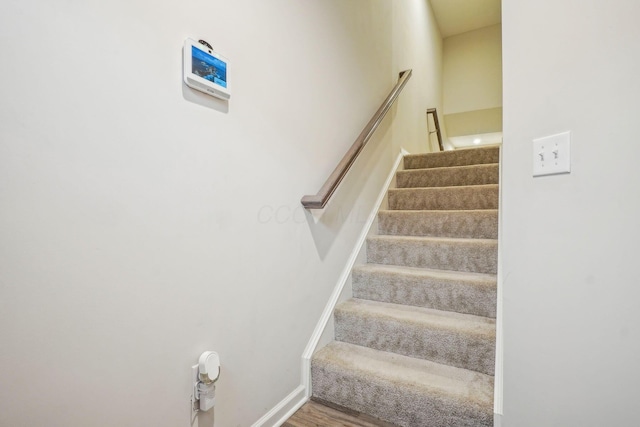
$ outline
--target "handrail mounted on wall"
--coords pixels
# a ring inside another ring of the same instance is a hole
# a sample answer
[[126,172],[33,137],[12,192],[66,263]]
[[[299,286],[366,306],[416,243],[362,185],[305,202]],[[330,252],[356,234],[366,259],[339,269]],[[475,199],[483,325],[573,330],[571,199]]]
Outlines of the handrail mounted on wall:
[[301,200],[302,205],[308,209],[322,209],[335,191],[346,174],[355,161],[362,149],[367,143],[381,123],[384,118],[411,76],[413,70],[409,69],[401,72],[397,83],[347,152],[316,195],[305,195]]

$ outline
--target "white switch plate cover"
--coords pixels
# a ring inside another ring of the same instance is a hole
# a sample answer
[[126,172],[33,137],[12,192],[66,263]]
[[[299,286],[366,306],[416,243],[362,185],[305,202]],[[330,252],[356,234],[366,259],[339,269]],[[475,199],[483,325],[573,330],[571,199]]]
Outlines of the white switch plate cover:
[[557,134],[533,140],[533,176],[555,175],[556,174],[570,173],[571,167],[570,147],[571,133],[568,132]]

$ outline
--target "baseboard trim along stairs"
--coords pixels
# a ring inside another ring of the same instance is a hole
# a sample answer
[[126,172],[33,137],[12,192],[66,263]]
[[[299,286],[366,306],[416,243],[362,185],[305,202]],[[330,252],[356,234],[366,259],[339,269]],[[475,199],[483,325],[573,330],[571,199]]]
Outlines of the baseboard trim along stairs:
[[396,172],[396,187],[388,190],[388,208],[378,212],[378,234],[369,236],[366,242],[366,263],[354,266],[351,272],[353,298],[338,304],[333,312],[335,340],[314,354],[311,361],[312,399],[353,410],[401,427],[452,427],[493,426],[497,286],[499,146],[404,156],[404,170]]

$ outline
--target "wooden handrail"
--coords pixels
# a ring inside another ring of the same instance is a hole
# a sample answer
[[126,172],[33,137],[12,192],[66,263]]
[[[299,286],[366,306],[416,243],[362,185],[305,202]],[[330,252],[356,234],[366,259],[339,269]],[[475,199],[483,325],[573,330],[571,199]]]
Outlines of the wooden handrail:
[[444,151],[444,150],[441,131],[437,114],[437,109],[435,108],[431,108],[427,109],[427,121],[428,119],[428,115],[431,114],[433,115],[434,124],[436,129],[435,131],[428,131],[429,133],[429,139],[431,134],[432,133],[436,133],[437,135],[440,151]]
[[301,200],[302,205],[308,209],[322,209],[335,191],[363,148],[367,143],[381,123],[384,118],[411,76],[413,70],[409,69],[401,72],[397,83],[347,152],[316,195],[306,195]]

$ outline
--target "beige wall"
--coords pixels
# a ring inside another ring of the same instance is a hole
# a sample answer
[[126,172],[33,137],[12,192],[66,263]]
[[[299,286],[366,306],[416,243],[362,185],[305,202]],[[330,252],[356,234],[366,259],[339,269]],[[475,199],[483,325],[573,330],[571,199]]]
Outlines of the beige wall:
[[[504,123],[502,205],[504,328],[504,425],[509,427],[570,426],[592,427],[640,425],[638,402],[640,338],[640,288],[638,284],[638,250],[640,213],[638,119],[640,108],[640,58],[638,51],[640,4],[637,0],[618,0],[611,2],[536,0],[503,0],[504,80]],[[571,174],[532,178],[533,139],[571,130]]]
[[445,121],[450,136],[502,131],[502,47],[501,24],[498,24],[443,39],[443,97]]
[[[316,192],[395,82],[400,68],[413,67],[415,74],[393,115],[401,121],[419,105],[421,115],[428,106],[440,105],[440,43],[426,0],[270,0],[150,2],[139,0],[102,2],[7,1],[0,3],[0,49],[6,61],[0,71],[0,366],[0,426],[213,426],[213,415],[199,416],[192,424],[189,406],[191,366],[204,349],[220,352],[223,372],[217,388],[215,426],[249,426],[300,385],[300,356],[364,224],[362,212],[368,212],[401,146],[416,152],[422,136],[417,128],[394,128],[388,121],[319,220],[302,210],[298,201],[305,194]],[[229,105],[184,87],[181,78],[181,46],[186,36],[205,39],[229,59],[232,96]],[[412,55],[431,51],[434,59],[412,60]],[[396,48],[399,38],[414,44]]]
[[448,114],[502,107],[502,47],[501,24],[492,26],[446,38],[443,43],[443,51],[444,113]]

